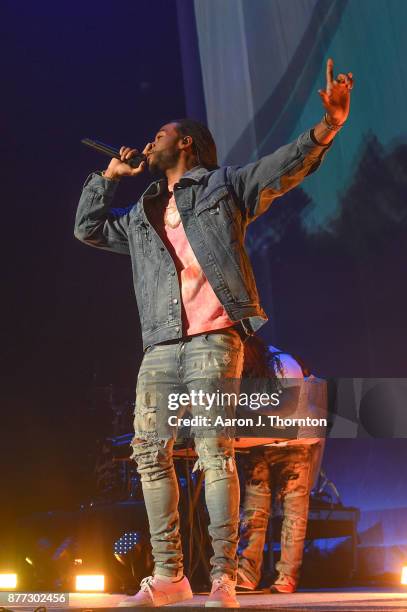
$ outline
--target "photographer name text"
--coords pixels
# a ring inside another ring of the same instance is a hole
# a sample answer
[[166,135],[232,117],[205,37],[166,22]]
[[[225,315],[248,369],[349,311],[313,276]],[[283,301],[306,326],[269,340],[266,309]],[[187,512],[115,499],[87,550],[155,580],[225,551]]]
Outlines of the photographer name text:
[[168,423],[170,426],[185,427],[209,427],[213,426],[232,427],[263,427],[267,426],[277,428],[300,427],[326,427],[328,423],[326,418],[313,418],[309,417],[301,418],[285,418],[275,415],[265,415],[259,414],[256,419],[250,417],[240,418],[238,417],[230,418],[222,416],[213,417],[199,415],[187,418],[179,417],[172,415],[168,417]]

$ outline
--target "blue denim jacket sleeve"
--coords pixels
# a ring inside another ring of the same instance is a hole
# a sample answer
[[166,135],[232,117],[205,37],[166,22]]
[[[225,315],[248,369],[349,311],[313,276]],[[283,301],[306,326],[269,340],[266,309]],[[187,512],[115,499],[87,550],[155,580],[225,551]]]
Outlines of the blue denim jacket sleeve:
[[271,154],[261,158],[256,162],[248,164],[242,167],[229,167],[229,178],[240,201],[244,203],[247,213],[248,222],[252,222],[260,215],[267,211],[274,199],[282,195],[299,184],[305,177],[315,171],[319,166],[323,158],[333,141],[327,145],[320,145],[313,139],[310,129],[300,135],[297,140],[280,148]]
[[110,210],[114,195],[117,188],[118,182],[106,179],[99,174],[93,173],[86,179],[77,210],[74,233],[75,237],[86,244],[122,254],[130,255],[127,235],[129,223],[129,213],[119,217],[114,216]]

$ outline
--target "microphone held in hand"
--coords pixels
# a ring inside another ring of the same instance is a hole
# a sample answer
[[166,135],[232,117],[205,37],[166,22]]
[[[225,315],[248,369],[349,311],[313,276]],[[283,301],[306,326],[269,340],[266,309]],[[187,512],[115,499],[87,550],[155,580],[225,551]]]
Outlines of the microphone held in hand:
[[98,152],[106,155],[111,158],[115,158],[122,161],[128,165],[133,168],[137,168],[142,162],[147,160],[147,157],[143,154],[138,154],[130,159],[121,160],[120,154],[120,150],[99,141],[87,138],[81,139],[81,143],[89,147]]

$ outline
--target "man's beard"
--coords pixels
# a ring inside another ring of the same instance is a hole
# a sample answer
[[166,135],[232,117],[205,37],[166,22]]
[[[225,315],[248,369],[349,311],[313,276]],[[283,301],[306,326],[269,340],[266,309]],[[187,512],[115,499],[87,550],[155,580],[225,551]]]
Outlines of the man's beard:
[[153,176],[162,176],[166,170],[175,167],[179,159],[181,151],[178,149],[170,150],[172,149],[164,149],[164,150],[155,152],[154,154],[153,160],[149,163],[148,168],[150,172]]

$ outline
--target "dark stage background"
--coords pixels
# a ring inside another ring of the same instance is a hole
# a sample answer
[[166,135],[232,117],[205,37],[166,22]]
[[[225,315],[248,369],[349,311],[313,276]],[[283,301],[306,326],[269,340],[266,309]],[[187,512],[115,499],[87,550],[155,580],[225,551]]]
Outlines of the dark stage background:
[[[133,389],[142,354],[138,316],[131,283],[129,260],[87,248],[73,238],[74,213],[83,182],[90,171],[105,167],[103,160],[80,145],[82,136],[142,147],[163,123],[186,114],[209,121],[223,162],[244,163],[271,151],[320,120],[321,110],[317,89],[323,85],[324,60],[332,53],[338,70],[354,70],[356,83],[350,121],[328,155],[320,172],[254,225],[248,239],[264,303],[272,319],[263,332],[265,338],[304,357],[314,372],[322,376],[405,376],[407,223],[405,91],[407,79],[404,61],[406,40],[399,30],[407,15],[404,0],[360,2],[316,1],[204,2],[200,0],[109,1],[20,3],[4,1],[1,21],[3,260],[2,369],[1,478],[0,532],[6,532],[13,518],[32,511],[74,507],[91,496],[94,486],[94,464],[96,444],[110,428],[111,412],[94,401],[95,389]],[[388,551],[379,558],[379,572],[392,571],[407,554],[406,440],[329,440],[324,463],[330,477],[338,486],[344,503],[362,508],[362,546]],[[117,206],[135,201],[150,179],[146,176],[121,184]]]

